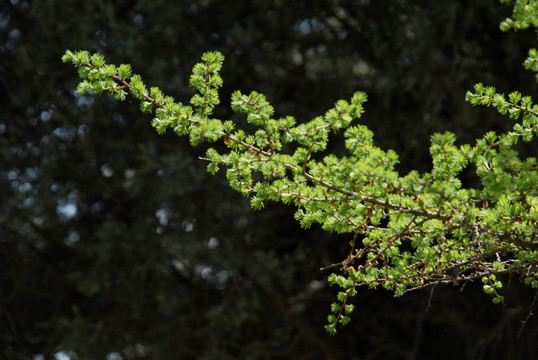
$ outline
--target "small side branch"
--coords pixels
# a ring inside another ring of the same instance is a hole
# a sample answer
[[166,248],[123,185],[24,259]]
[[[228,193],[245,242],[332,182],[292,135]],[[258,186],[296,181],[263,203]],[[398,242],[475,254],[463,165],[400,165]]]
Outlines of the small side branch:
[[520,338],[522,334],[524,328],[529,320],[534,314],[533,315],[533,310],[535,306],[536,302],[538,298],[538,291],[537,291],[530,306],[529,307],[529,311],[526,318],[522,322],[522,324],[519,330],[518,334],[518,338]]

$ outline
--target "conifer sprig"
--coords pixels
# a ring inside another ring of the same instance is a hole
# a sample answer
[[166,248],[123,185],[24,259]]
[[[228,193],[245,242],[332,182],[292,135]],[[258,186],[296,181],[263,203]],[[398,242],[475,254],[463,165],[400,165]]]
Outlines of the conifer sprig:
[[[147,88],[141,77],[133,73],[130,64],[108,65],[101,54],[66,51],[62,61],[74,63],[82,80],[77,89],[81,93],[99,94],[109,91],[117,100],[125,100],[129,94],[139,101],[141,112],[154,114],[152,124],[160,135],[169,129],[181,136],[188,136],[192,146],[222,141],[228,150],[222,153],[213,148],[207,150],[208,171],[213,174],[225,167],[227,180],[232,188],[249,197],[253,209],[261,209],[267,201],[279,201],[297,207],[295,217],[305,229],[317,222],[326,231],[351,234],[351,250],[345,259],[324,269],[338,269],[328,277],[329,283],[338,287],[337,301],[332,304],[326,330],[334,335],[337,324],[347,324],[354,308],[350,301],[360,286],[387,288],[399,296],[409,291],[439,284],[461,284],[476,280],[482,281],[484,292],[492,295],[494,302],[503,302],[501,274],[518,274],[524,283],[538,289],[538,178],[536,158],[521,159],[514,147],[519,140],[531,142],[538,132],[538,108],[529,97],[514,91],[507,96],[497,93],[495,88],[479,84],[465,96],[472,105],[492,106],[515,123],[508,133],[489,132],[474,145],[456,145],[456,136],[449,132],[434,134],[431,138],[432,171],[423,175],[414,170],[403,176],[394,169],[399,157],[393,150],[385,151],[374,145],[373,134],[366,126],[354,123],[362,116],[367,96],[362,92],[355,93],[349,101],[339,100],[332,109],[308,122],[298,123],[293,116],[277,117],[273,108],[264,95],[254,91],[247,95],[237,91],[232,94],[231,107],[233,111],[244,114],[247,122],[256,129],[249,134],[236,123],[213,118],[213,110],[220,102],[218,90],[223,84],[219,73],[225,57],[218,52],[207,52],[193,69],[189,84],[197,91],[187,106],[166,95],[157,87]],[[331,154],[322,157],[315,154],[327,150],[330,132],[344,132],[347,154],[341,157]],[[481,185],[476,188],[464,188],[458,176],[468,166],[476,169]],[[528,60],[527,67],[534,67],[534,61]]]

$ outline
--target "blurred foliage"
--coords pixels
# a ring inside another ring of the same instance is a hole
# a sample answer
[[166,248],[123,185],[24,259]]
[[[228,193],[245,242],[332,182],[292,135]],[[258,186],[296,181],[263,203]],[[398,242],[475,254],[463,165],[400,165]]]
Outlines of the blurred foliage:
[[482,134],[485,129],[506,130],[510,124],[490,111],[475,109],[464,102],[465,93],[476,82],[494,83],[504,93],[515,89],[533,95],[534,78],[520,66],[536,37],[532,32],[500,33],[498,25],[511,11],[492,0],[394,1],[246,1],[232,4],[221,0],[187,1],[10,1],[0,4],[0,338],[0,357],[10,359],[52,358],[59,350],[79,359],[294,358],[409,359],[446,358],[491,359],[532,358],[536,353],[537,321],[531,318],[517,337],[535,294],[513,282],[505,291],[505,306],[499,311],[481,291],[481,284],[467,284],[463,297],[453,289],[437,287],[430,298],[430,291],[395,300],[389,295],[365,292],[357,297],[356,319],[343,334],[327,339],[323,327],[334,290],[327,287],[319,267],[332,263],[348,251],[346,243],[336,248],[331,236],[314,229],[303,233],[287,209],[276,205],[252,215],[248,202],[228,189],[224,178],[207,176],[204,163],[194,161],[200,154],[172,136],[159,137],[134,105],[74,94],[77,80],[70,66],[59,62],[65,48],[82,48],[105,53],[112,63],[128,62],[171,95],[183,99],[190,95],[187,74],[204,50],[219,50],[228,58],[222,75],[226,80],[222,98],[228,100],[233,89],[262,91],[279,111],[306,121],[359,89],[369,94],[365,123],[376,133],[375,141],[382,149],[393,148],[402,156],[401,172],[414,168],[429,170],[428,137],[435,131],[452,130],[463,143]]

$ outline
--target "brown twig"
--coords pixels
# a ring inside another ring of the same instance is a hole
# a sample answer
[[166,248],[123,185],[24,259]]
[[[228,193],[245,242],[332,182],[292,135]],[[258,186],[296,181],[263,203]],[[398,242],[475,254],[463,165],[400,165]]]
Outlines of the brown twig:
[[529,307],[529,311],[526,318],[522,322],[522,324],[519,330],[518,334],[518,338],[520,338],[522,334],[522,332],[525,326],[529,320],[534,314],[533,315],[533,310],[537,300],[538,296],[538,291],[537,291],[530,306]]

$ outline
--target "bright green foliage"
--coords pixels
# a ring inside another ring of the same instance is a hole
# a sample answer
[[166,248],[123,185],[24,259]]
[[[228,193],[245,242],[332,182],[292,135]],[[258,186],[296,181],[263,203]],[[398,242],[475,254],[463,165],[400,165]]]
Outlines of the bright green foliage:
[[[514,3],[513,18],[508,18],[503,21],[500,26],[502,31],[506,31],[510,29],[521,30],[530,27],[538,27],[538,1],[534,0],[501,0],[502,3],[508,3],[506,4]],[[530,49],[528,58],[526,59],[524,64],[526,69],[529,69],[536,72],[538,71],[538,51],[535,49]],[[538,82],[538,75],[537,80]]]
[[530,26],[537,27],[538,23],[538,2],[535,0],[501,0],[501,3],[509,4],[514,3],[514,7],[513,14],[512,18],[508,18],[502,22],[500,26],[501,30],[506,31],[512,28],[516,30],[525,29]]
[[[538,288],[538,178],[536,158],[520,159],[514,147],[519,140],[530,142],[538,132],[538,106],[533,104],[530,97],[514,92],[506,96],[478,83],[466,97],[470,104],[492,106],[514,121],[513,131],[501,134],[489,132],[473,145],[457,145],[455,134],[448,132],[432,135],[430,149],[433,165],[431,172],[423,174],[413,171],[403,176],[393,168],[398,162],[398,155],[391,150],[385,151],[374,145],[372,132],[363,125],[353,123],[362,116],[367,98],[363,92],[356,92],[349,101],[339,100],[332,109],[308,122],[299,124],[292,116],[275,117],[273,108],[262,93],[252,92],[247,95],[237,91],[232,94],[231,107],[236,112],[244,114],[254,132],[248,133],[233,122],[211,118],[213,108],[219,103],[218,88],[223,84],[219,74],[224,58],[219,52],[204,53],[201,63],[194,66],[189,84],[198,91],[186,106],[154,88],[148,90],[139,75],[133,75],[129,65],[107,65],[102,55],[67,51],[62,60],[75,63],[82,81],[77,90],[84,93],[100,93],[108,91],[121,101],[129,93],[139,100],[142,112],[155,114],[152,124],[160,134],[170,129],[179,135],[188,135],[192,145],[222,140],[229,151],[207,150],[208,171],[214,173],[224,167],[230,187],[250,197],[252,208],[261,209],[266,201],[279,201],[297,206],[295,217],[305,229],[317,222],[326,231],[351,234],[351,249],[347,257],[329,268],[338,267],[342,273],[329,275],[329,283],[338,287],[337,302],[332,304],[326,330],[334,335],[338,323],[348,324],[353,307],[349,302],[359,286],[382,287],[392,291],[398,296],[412,290],[440,284],[462,284],[468,281],[482,280],[485,293],[493,295],[495,303],[504,300],[498,292],[502,287],[501,274],[518,274],[527,285]],[[340,157],[324,153],[330,134],[343,130],[348,155]],[[460,173],[467,167],[475,170],[482,185],[477,188],[465,188],[459,178]],[[520,29],[530,23],[521,7],[530,2],[518,1],[514,14],[517,20],[509,25]],[[526,67],[535,68],[532,61]]]

